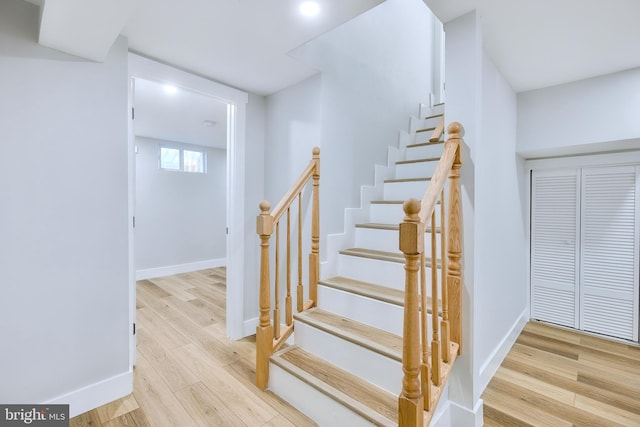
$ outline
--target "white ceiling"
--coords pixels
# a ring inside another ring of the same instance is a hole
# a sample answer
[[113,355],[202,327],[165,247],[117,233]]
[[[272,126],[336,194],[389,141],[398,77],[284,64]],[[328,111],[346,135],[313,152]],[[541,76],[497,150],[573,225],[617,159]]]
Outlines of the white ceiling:
[[640,66],[640,1],[634,0],[425,0],[428,6],[445,22],[474,9],[478,11],[484,33],[484,46],[495,63],[516,92],[531,90],[624,70]]
[[[94,60],[103,60],[116,36],[120,34],[128,36],[130,50],[254,94],[268,95],[310,76],[316,71],[288,56],[289,51],[379,4],[384,0],[318,0],[322,12],[315,18],[305,18],[298,13],[299,0],[92,0],[89,7],[86,0],[26,0],[35,4],[43,4],[40,37],[41,44]],[[640,66],[640,0],[423,0],[444,23],[475,8],[482,21],[485,48],[516,92],[540,88]],[[164,118],[163,125],[183,115],[166,111],[150,114]],[[139,115],[146,114],[145,109],[161,105],[151,102],[144,109],[140,104]],[[199,122],[207,113],[194,113],[194,121]],[[200,136],[185,136],[180,139],[200,140]],[[174,139],[168,130],[165,139]]]
[[130,49],[136,52],[180,67],[235,87],[261,95],[270,94],[313,75],[316,71],[288,56],[289,51],[341,24],[382,2],[382,0],[317,0],[322,8],[320,14],[313,18],[303,17],[298,10],[301,0],[138,0],[137,6],[121,33],[128,37]]
[[[167,93],[162,84],[142,79],[135,79],[134,102],[135,110],[134,135],[164,140],[193,144],[217,148],[226,149],[226,135],[227,125],[226,121],[227,107],[225,103],[202,94],[179,89],[174,93]],[[215,123],[211,126],[207,126],[204,121],[211,121]]]

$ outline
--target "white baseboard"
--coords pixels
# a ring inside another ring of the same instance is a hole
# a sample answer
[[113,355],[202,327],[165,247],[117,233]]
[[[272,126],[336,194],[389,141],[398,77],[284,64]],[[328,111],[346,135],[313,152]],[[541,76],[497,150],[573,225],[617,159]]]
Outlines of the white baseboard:
[[529,320],[528,309],[525,309],[520,315],[507,334],[488,359],[481,367],[479,373],[479,382],[478,386],[479,394],[484,390],[505,358],[526,324]]
[[129,371],[84,387],[43,403],[44,404],[70,404],[70,417],[74,417],[88,411],[133,393],[133,371]]
[[152,278],[160,277],[190,272],[206,269],[220,267],[226,265],[226,258],[220,258],[216,259],[212,259],[176,265],[139,270],[136,271],[136,280],[144,280]]
[[450,422],[451,422],[450,426],[455,427],[483,427],[483,399],[478,399],[473,409],[470,409],[459,405],[452,401],[449,402]]
[[244,337],[248,336],[253,335],[256,333],[256,326],[257,328],[259,318],[257,317],[243,321],[243,335]]

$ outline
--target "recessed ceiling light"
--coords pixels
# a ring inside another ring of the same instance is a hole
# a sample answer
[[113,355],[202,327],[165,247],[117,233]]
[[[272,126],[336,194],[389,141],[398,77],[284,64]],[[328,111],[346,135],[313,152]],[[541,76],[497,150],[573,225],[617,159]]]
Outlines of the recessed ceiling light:
[[211,120],[204,120],[203,123],[204,126],[207,127],[213,127],[216,123],[215,121]]
[[311,17],[312,16],[316,16],[319,12],[320,8],[318,2],[314,1],[305,1],[300,4],[299,10],[302,15]]
[[170,85],[164,85],[163,88],[164,92],[168,94],[176,94],[178,90],[177,87]]

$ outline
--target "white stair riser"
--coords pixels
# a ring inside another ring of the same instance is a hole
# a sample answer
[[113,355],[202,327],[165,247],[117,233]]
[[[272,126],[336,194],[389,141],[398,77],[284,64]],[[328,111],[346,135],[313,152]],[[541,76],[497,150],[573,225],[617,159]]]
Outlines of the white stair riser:
[[[355,238],[355,247],[362,248],[372,249],[389,252],[399,252],[399,230],[390,230],[356,227]],[[431,257],[431,233],[425,233],[425,256]],[[436,232],[437,253],[440,254],[440,234]],[[438,221],[440,216],[438,211],[436,215]]]
[[421,143],[430,142],[430,139],[433,135],[434,130],[427,130],[429,131],[417,132],[416,131],[415,139],[415,143]]
[[441,157],[443,152],[444,146],[443,144],[431,144],[423,146],[411,147],[407,148],[406,153],[406,160],[413,160],[426,158],[430,158]]
[[384,200],[406,200],[410,198],[414,198],[421,199],[424,194],[429,183],[429,181],[410,181],[406,182],[385,182],[383,188]]
[[370,204],[370,222],[374,223],[393,224],[398,224],[402,221],[404,216],[403,209],[401,204]]
[[402,163],[396,165],[396,179],[414,178],[431,177],[437,165],[438,161],[434,160],[434,161],[421,162],[409,163]]
[[[403,209],[401,204],[371,204],[370,219],[370,223],[393,224],[395,225],[401,223],[404,217]],[[437,227],[440,225],[440,206],[438,203],[435,208],[436,212]]]
[[400,362],[389,358],[373,351],[299,321],[295,323],[295,342],[297,346],[355,375],[364,379],[393,394],[400,394],[402,386],[402,367]]
[[[325,286],[319,285],[318,290],[319,298],[319,308],[354,320],[400,336],[403,334],[403,325],[404,307],[357,295],[347,292]],[[432,320],[431,314],[427,314],[427,321],[431,331]],[[426,295],[431,296],[431,289],[429,288]]]
[[269,389],[283,399],[315,421],[319,426],[334,426],[345,425],[361,427],[368,427],[374,425],[348,408],[337,402],[278,366],[271,362],[269,374]]
[[[404,264],[395,262],[384,261],[362,257],[339,254],[339,276],[348,277],[352,279],[367,282],[394,289],[404,290],[405,284],[405,277]],[[427,277],[430,277],[431,269],[427,266],[426,271]]]
[[397,335],[402,335],[403,325],[403,316],[404,308],[400,306],[329,287],[320,285],[318,287],[318,307],[323,310],[334,313]]
[[444,112],[445,106],[443,102],[442,104],[436,105],[431,108],[431,113],[430,115],[440,114],[444,114]]

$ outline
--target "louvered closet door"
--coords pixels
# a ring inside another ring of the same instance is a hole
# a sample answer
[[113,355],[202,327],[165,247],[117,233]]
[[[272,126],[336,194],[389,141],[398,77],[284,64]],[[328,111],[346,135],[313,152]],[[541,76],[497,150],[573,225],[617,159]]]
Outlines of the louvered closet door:
[[634,166],[621,166],[602,168],[586,168],[582,170],[582,214],[581,218],[582,240],[580,279],[580,328],[584,330],[637,341],[638,337],[638,231],[639,227],[638,214],[638,168]]
[[558,171],[533,171],[532,178],[531,294],[531,316],[536,319],[574,328],[578,327],[578,312],[577,308],[579,294],[577,286],[579,259],[578,253],[579,241],[579,194],[580,177],[578,169]]

